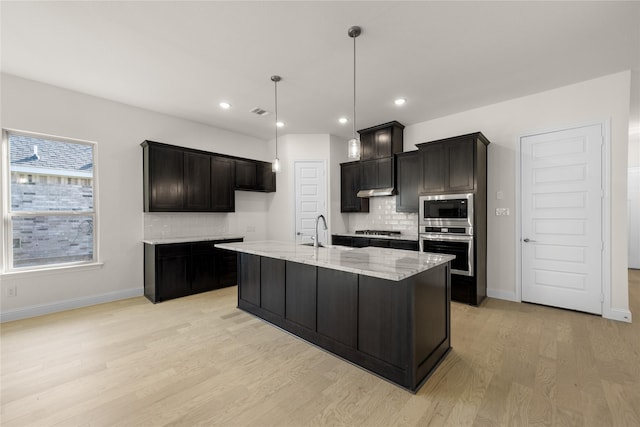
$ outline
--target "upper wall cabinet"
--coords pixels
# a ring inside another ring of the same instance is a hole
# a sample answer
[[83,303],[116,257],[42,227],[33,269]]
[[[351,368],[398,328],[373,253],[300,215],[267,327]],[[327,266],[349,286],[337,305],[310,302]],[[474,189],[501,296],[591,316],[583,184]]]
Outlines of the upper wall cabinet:
[[420,154],[421,176],[421,193],[453,193],[466,191],[475,192],[477,185],[478,173],[477,169],[479,160],[477,154],[479,144],[488,145],[489,141],[480,132],[429,142],[417,145]]
[[387,123],[364,129],[358,131],[361,141],[361,156],[360,160],[365,161],[393,157],[394,154],[399,153],[403,151],[403,133],[404,125],[396,121]]
[[361,188],[360,182],[361,176],[361,169],[359,161],[340,164],[341,170],[341,212],[369,212],[369,199],[357,197],[357,193]]
[[402,153],[396,155],[397,171],[397,189],[398,193],[396,197],[396,212],[413,212],[417,213],[419,208],[418,197],[422,185],[420,173],[420,164],[419,151],[410,151]]
[[143,150],[144,187],[144,212],[231,212],[235,210],[235,199],[234,195],[235,181],[235,159],[197,150],[193,150],[145,140],[142,144]]
[[276,192],[276,178],[275,174],[272,170],[272,163],[246,159],[235,159],[236,176],[235,187],[238,190],[252,191],[269,192]]

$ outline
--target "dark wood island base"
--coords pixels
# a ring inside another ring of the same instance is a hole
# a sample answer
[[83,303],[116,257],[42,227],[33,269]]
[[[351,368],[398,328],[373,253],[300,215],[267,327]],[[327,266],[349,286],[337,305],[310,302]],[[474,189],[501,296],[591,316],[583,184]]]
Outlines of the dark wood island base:
[[379,376],[409,391],[415,393],[433,372],[450,350],[450,266],[448,262],[398,281],[384,279],[279,259],[244,253],[238,255],[238,307],[268,322]]

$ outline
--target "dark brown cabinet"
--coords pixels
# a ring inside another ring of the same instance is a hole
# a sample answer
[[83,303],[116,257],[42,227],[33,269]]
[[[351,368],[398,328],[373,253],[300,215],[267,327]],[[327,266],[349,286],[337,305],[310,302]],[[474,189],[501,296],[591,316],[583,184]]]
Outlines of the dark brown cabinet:
[[425,143],[417,145],[420,157],[422,193],[429,194],[456,193],[472,193],[474,202],[473,231],[473,254],[474,276],[451,275],[451,287],[452,299],[473,305],[479,305],[486,296],[487,287],[486,270],[487,242],[487,149],[490,142],[480,131],[472,134],[463,135]]
[[218,212],[231,212],[235,211],[235,196],[234,192],[235,178],[235,161],[232,159],[215,155],[211,157],[211,169],[212,173],[211,188],[211,210]]
[[398,193],[396,197],[396,212],[418,212],[418,195],[421,189],[420,162],[419,151],[411,151],[402,153],[396,155],[397,173],[397,189]]
[[404,126],[396,121],[391,122],[365,129],[359,131],[361,142],[361,175],[360,190],[366,190],[384,188],[395,188],[396,175],[394,154],[403,152],[403,132]]
[[235,208],[235,190],[270,192],[276,191],[276,180],[271,163],[248,159],[244,159],[150,141],[145,141],[141,144],[143,149],[144,187],[144,212],[233,212]]
[[226,240],[153,245],[144,243],[144,292],[146,297],[154,303],[237,284],[237,253],[215,248],[215,243],[238,242],[243,239],[230,239]]
[[478,141],[486,145],[488,142],[481,133],[477,133],[425,143],[418,145],[420,155],[422,184],[421,193],[452,193],[468,191],[473,192],[476,188],[476,178],[478,174],[476,168],[477,145]]
[[235,170],[231,160],[205,152],[148,141],[142,142],[143,150],[144,186],[144,212],[228,212],[235,210],[234,195],[234,176]]
[[251,191],[270,192],[276,191],[276,179],[275,174],[272,170],[272,163],[243,159],[236,159],[235,164],[235,188],[239,190]]
[[357,343],[358,274],[322,268],[318,268],[317,303],[317,332],[344,345],[355,348]]
[[145,211],[154,212],[181,211],[183,208],[183,198],[184,160],[183,151],[176,148],[154,145],[150,144],[144,148],[144,191]]
[[341,163],[341,212],[369,212],[369,200],[365,198],[361,198],[357,197],[357,193],[360,189],[361,175],[360,161]]
[[260,291],[261,297],[260,306],[266,310],[280,317],[285,317],[285,261],[280,259],[261,257],[261,284]]
[[361,144],[361,155],[360,160],[363,161],[393,157],[394,154],[402,152],[403,148],[403,132],[404,126],[395,120],[391,122],[360,130],[358,132],[360,136]]
[[317,286],[316,275],[317,267],[293,262],[286,262],[286,273],[285,316],[286,319],[312,331],[316,331],[316,308]]
[[184,188],[184,203],[183,210],[190,211],[207,211],[211,210],[211,201],[212,197],[211,184],[211,156],[207,154],[188,152],[183,152],[184,160]]

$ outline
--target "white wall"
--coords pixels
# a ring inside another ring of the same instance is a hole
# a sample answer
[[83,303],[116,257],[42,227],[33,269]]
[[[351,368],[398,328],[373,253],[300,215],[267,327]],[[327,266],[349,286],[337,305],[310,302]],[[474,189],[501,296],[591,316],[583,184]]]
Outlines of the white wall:
[[[406,127],[404,131],[404,151],[414,150],[414,144],[477,131],[483,132],[491,142],[488,151],[488,212],[493,213],[497,207],[510,208],[511,216],[488,215],[488,295],[500,298],[516,299],[516,216],[518,212],[516,205],[516,152],[520,136],[533,132],[563,128],[572,125],[611,120],[611,278],[611,307],[604,307],[605,316],[623,319],[625,315],[629,316],[627,264],[627,164],[630,82],[630,73],[628,71],[460,113]],[[497,191],[504,192],[504,200],[496,200]]]
[[[327,169],[327,182],[326,186],[329,194],[331,188],[329,184],[330,136],[327,134],[289,134],[278,138],[278,152],[282,169],[276,176],[277,189],[269,203],[269,209],[267,221],[267,239],[295,241],[295,202],[294,179],[294,161],[310,160],[325,161]],[[269,141],[270,153],[275,153],[274,141]],[[328,212],[331,212],[331,195],[327,194],[327,200],[329,204]],[[331,231],[331,215],[328,216],[329,228]]]
[[343,233],[348,231],[349,225],[349,215],[341,213],[341,187],[340,164],[349,161],[348,156],[347,141],[344,139],[331,134],[330,141],[329,181],[330,179],[329,192],[329,203],[330,207],[329,216],[329,227],[330,233]]
[[[97,269],[15,275],[3,275],[0,285],[2,298],[0,305],[2,320],[10,319],[143,294],[143,272],[142,241],[144,234],[144,222],[142,192],[142,149],[139,144],[146,139],[216,152],[269,161],[268,143],[254,138],[192,122],[3,74],[1,101],[1,127],[94,141],[98,143],[98,154],[99,248],[100,260],[105,264]],[[232,233],[247,234],[247,238],[253,238],[245,229],[250,224],[256,226],[255,238],[264,238],[269,194],[236,192],[236,214],[198,214],[199,221],[205,225],[225,228]],[[189,231],[193,216],[168,215],[167,219],[174,235]],[[5,298],[8,286],[17,286],[18,297]]]

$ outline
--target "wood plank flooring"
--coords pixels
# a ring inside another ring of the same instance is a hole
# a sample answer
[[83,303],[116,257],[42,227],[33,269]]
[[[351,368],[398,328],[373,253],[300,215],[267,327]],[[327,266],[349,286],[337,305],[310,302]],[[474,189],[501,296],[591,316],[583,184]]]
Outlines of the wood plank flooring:
[[585,314],[533,305],[489,299],[479,308],[454,303],[452,309],[452,352],[415,396],[236,309],[236,287],[153,305],[141,297],[1,325],[1,426],[191,426],[195,425],[252,426],[292,426],[315,425],[372,426],[640,426],[640,270],[630,273],[630,305],[636,321],[630,325]]

